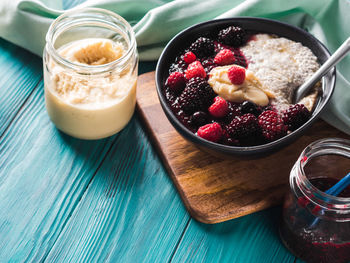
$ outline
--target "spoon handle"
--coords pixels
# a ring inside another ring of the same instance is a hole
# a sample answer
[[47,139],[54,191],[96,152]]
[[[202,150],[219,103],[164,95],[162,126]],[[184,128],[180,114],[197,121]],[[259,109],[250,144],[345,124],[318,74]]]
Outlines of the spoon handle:
[[297,89],[295,95],[295,101],[296,103],[300,101],[315,84],[336,64],[343,58],[347,55],[346,54],[350,51],[350,36],[334,53],[315,73],[315,74]]
[[333,186],[324,193],[326,193],[330,195],[337,196],[339,194],[346,188],[350,185],[350,171],[348,174],[339,181]]
[[[337,196],[346,188],[350,185],[350,171],[349,173],[334,185],[329,189],[326,191],[324,192],[330,195]],[[312,223],[309,228],[309,229],[314,228],[319,221],[320,219],[318,216]],[[325,210],[321,210],[321,214],[323,214],[323,211]]]

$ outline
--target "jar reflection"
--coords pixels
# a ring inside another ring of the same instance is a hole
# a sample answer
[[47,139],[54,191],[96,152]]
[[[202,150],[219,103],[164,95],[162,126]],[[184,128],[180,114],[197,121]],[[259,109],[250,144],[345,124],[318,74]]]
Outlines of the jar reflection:
[[280,234],[283,242],[295,255],[308,262],[328,262],[337,263],[350,261],[350,187],[344,190],[339,197],[331,196],[323,193],[349,172],[350,164],[350,141],[341,139],[325,139],[316,142],[308,146],[302,153],[292,169],[290,176],[290,190],[286,197],[283,208],[283,215],[280,227]]

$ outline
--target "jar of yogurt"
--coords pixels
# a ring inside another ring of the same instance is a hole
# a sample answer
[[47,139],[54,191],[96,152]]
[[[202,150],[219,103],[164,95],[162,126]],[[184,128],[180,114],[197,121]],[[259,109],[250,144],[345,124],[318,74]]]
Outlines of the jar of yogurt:
[[288,249],[296,255],[307,262],[328,263],[343,263],[350,262],[350,187],[348,187],[337,196],[328,195],[325,191],[329,189],[349,172],[350,164],[350,140],[331,138],[317,141],[308,146],[301,154],[294,166],[290,174],[290,190],[287,194],[283,208],[283,215],[280,227],[280,233],[282,240]]
[[43,56],[45,99],[47,111],[52,121],[58,129],[74,137],[84,139],[98,139],[110,136],[120,131],[130,120],[134,111],[136,100],[136,86],[138,70],[138,58],[134,33],[130,25],[121,16],[106,10],[94,8],[71,10],[60,16],[51,24],[46,37],[46,44]]

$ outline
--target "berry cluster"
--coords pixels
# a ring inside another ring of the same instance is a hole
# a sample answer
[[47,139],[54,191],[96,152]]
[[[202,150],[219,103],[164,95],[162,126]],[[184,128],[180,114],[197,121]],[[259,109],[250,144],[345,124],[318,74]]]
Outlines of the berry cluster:
[[237,146],[249,146],[262,144],[279,139],[304,124],[310,117],[310,112],[302,105],[293,105],[283,113],[277,113],[271,106],[261,107],[249,101],[238,103],[227,101],[216,94],[208,83],[208,75],[211,70],[218,66],[232,65],[228,72],[228,76],[231,82],[236,85],[241,85],[245,79],[245,69],[248,65],[247,61],[239,48],[248,40],[247,33],[240,27],[232,26],[219,31],[214,38],[200,37],[196,40],[176,58],[169,69],[169,75],[165,83],[164,91],[168,102],[177,118],[190,130],[198,136],[210,141],[223,144]]

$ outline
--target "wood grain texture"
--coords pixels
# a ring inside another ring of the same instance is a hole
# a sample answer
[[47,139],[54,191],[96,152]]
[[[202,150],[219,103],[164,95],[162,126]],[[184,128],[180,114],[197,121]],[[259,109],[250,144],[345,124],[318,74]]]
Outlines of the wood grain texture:
[[231,221],[213,225],[203,224],[192,219],[173,257],[172,262],[220,262],[243,263],[249,262],[270,263],[282,263],[294,262],[294,256],[288,252],[286,248],[279,241],[277,228],[280,214],[280,208],[273,208],[237,219]]
[[[261,249],[268,247],[259,245],[267,240],[273,249],[265,250],[265,258],[272,258],[271,262],[278,262],[282,258],[289,260],[290,254],[283,249],[270,221],[278,217],[278,213],[266,211],[260,216],[249,216],[223,224],[205,226],[192,220],[186,212],[174,187],[151,145],[139,121],[134,117],[129,125],[121,134],[105,140],[95,141],[81,141],[65,135],[54,128],[45,111],[43,95],[43,83],[39,81],[41,77],[41,59],[0,39],[0,73],[2,78],[0,88],[1,99],[0,110],[2,136],[0,140],[0,262],[65,262],[69,259],[114,262],[163,262],[167,261],[184,262],[181,257],[197,262],[232,262],[232,260],[259,259],[254,254],[261,255]],[[154,62],[145,67],[145,63],[141,63],[141,72],[154,67]],[[242,233],[246,227],[253,236]],[[248,244],[252,248],[242,249],[244,243]],[[221,252],[217,259],[212,255]],[[193,238],[190,246],[188,237]],[[235,234],[234,229],[242,230]],[[188,250],[191,254],[182,254]]]
[[[180,242],[183,238],[194,237],[194,242],[199,242],[203,237],[207,240],[198,251],[216,251],[214,244],[218,243],[222,256],[207,262],[226,262],[222,259],[231,259],[231,250],[223,251],[222,247],[236,249],[240,248],[239,242],[252,244],[252,249],[243,251],[260,254],[260,246],[255,246],[256,242],[266,241],[265,233],[276,246],[273,250],[265,253],[274,258],[274,251],[280,251],[276,255],[285,254],[286,259],[290,256],[278,242],[278,236],[271,231],[261,230],[270,227],[270,220],[279,215],[266,212],[267,216],[251,216],[242,218],[235,224],[235,228],[243,229],[248,226],[257,226],[250,231],[257,234],[252,237],[235,235],[231,238],[226,237],[232,235],[231,224],[227,224],[198,228],[198,223],[193,221],[186,212],[177,193],[137,119],[133,118],[128,127],[119,135],[105,140],[95,141],[85,141],[74,139],[59,132],[49,120],[44,107],[43,90],[43,82],[39,83],[36,88],[22,95],[21,91],[27,89],[28,81],[21,81],[12,89],[21,102],[13,105],[10,100],[4,100],[0,113],[10,112],[13,120],[4,125],[4,133],[0,141],[0,262],[65,262],[78,259],[96,261],[103,259],[107,262],[165,262],[172,258],[176,261],[181,261],[180,255],[188,248],[187,242]],[[21,64],[23,58],[12,64],[10,59],[0,65],[19,79],[27,71],[25,66],[12,71],[11,67],[17,67],[17,63]],[[24,51],[28,56],[28,61],[37,60],[37,64],[28,64],[34,72],[33,77],[39,79],[41,75],[40,59]],[[243,260],[246,256],[243,252],[236,256]],[[9,44],[0,42],[0,48]],[[6,87],[0,85],[0,93]],[[141,63],[141,71],[146,70]],[[9,81],[17,81],[13,76]],[[203,261],[209,258],[203,255]],[[0,53],[0,59],[4,53]]]
[[[134,118],[124,132],[130,132],[130,127],[136,130],[136,139],[127,143],[128,136],[122,135],[99,141],[80,141],[65,135],[56,130],[49,120],[44,108],[42,74],[41,58],[0,39],[0,262],[67,262],[66,259],[83,259],[95,261],[101,258],[108,262],[164,262],[170,260],[184,262],[181,257],[190,261],[230,263],[233,259],[259,259],[252,254],[262,255],[260,249],[267,248],[258,244],[268,239],[277,246],[264,252],[267,258],[276,259],[285,258],[289,260],[290,255],[278,243],[278,236],[270,230],[271,225],[270,220],[277,217],[278,213],[266,211],[262,212],[262,216],[249,216],[223,224],[199,227],[187,214],[173,185],[162,166],[138,120]],[[63,8],[69,8],[85,0],[63,0]],[[141,63],[140,71],[144,72],[154,67],[155,63]],[[247,226],[254,235],[250,236],[242,232]],[[193,248],[198,249],[191,251],[195,258],[183,253]],[[251,249],[242,249],[244,243],[251,245]],[[221,254],[217,257],[212,256],[217,250]],[[235,235],[233,229],[241,229]],[[231,251],[241,251],[239,255]],[[193,242],[189,244],[189,236]]]
[[[97,141],[85,141],[74,139],[59,132],[49,120],[44,106],[43,83],[41,82],[28,99],[2,137],[0,143],[0,262],[40,262],[44,260],[61,232],[67,220],[76,206],[112,143],[114,138]],[[9,102],[5,106],[12,107]]]
[[47,262],[168,262],[189,218],[176,192],[148,141],[141,127],[134,119],[122,132],[89,186],[77,208],[47,258]]
[[223,159],[213,156],[201,151],[192,144],[181,137],[170,124],[162,110],[157,97],[154,79],[154,71],[140,76],[138,92],[138,109],[145,123],[180,194],[185,205],[192,216],[203,223],[217,223],[252,213],[281,203],[287,186],[290,171],[302,150],[310,143],[318,139],[328,137],[349,137],[322,121],[318,121],[310,128],[306,134],[290,145],[269,156],[253,160],[234,157]]
[[0,136],[2,135],[6,128],[16,115],[21,106],[25,101],[37,85],[42,75],[41,58],[31,55],[29,52],[17,47],[2,39],[0,39],[0,113]]

